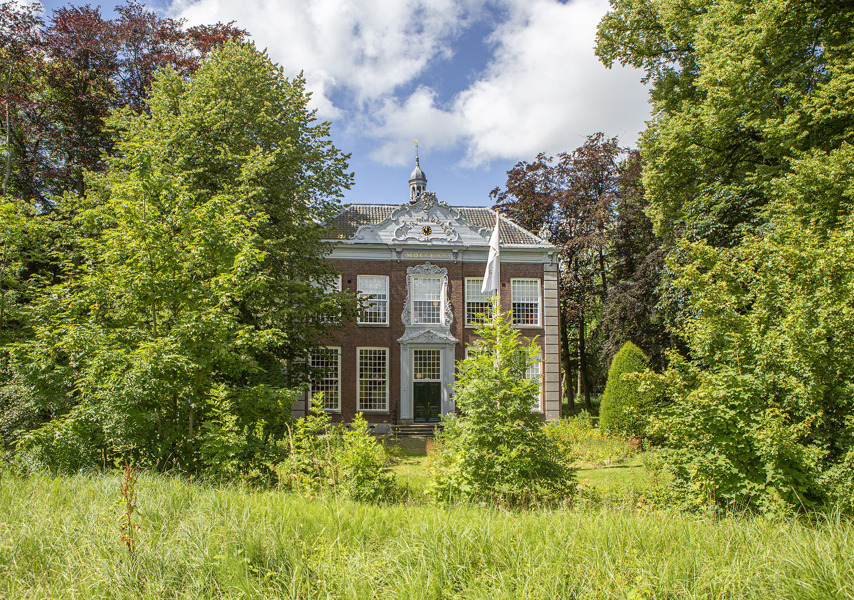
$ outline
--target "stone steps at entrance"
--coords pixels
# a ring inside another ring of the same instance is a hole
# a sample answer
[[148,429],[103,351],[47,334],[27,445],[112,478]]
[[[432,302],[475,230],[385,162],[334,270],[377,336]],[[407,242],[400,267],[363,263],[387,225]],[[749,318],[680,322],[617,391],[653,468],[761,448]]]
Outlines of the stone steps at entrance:
[[442,427],[440,422],[430,422],[428,423],[396,424],[391,426],[391,433],[399,437],[434,437],[434,430]]

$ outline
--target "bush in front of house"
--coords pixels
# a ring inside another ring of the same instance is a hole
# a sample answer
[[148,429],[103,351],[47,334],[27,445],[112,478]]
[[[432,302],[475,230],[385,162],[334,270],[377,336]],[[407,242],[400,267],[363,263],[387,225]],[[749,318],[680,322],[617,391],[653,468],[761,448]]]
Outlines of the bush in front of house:
[[343,442],[339,456],[341,484],[341,490],[353,500],[368,502],[376,502],[391,499],[395,494],[395,483],[392,475],[388,469],[388,460],[386,450],[371,434],[369,426],[362,414],[358,413],[348,429],[343,430]]
[[476,330],[479,339],[469,351],[469,357],[459,363],[453,397],[462,414],[445,418],[443,431],[437,438],[433,461],[431,487],[439,499],[447,501],[488,501],[511,507],[525,507],[542,504],[557,504],[569,498],[575,489],[575,471],[562,447],[546,435],[540,416],[531,409],[539,403],[540,380],[526,378],[527,368],[541,359],[539,349],[534,343],[522,347],[518,331],[512,326],[508,314],[501,314],[500,307],[493,305],[494,318],[484,322]]
[[388,462],[384,448],[372,435],[368,424],[360,412],[348,427],[341,424],[332,424],[330,415],[322,407],[322,394],[313,398],[312,407],[308,415],[296,420],[289,434],[290,454],[282,465],[282,480],[287,488],[307,497],[315,497],[325,492],[340,493],[357,501],[376,502],[396,497],[396,484],[388,468]]
[[653,393],[641,389],[638,379],[624,376],[628,374],[648,371],[649,359],[634,343],[626,342],[614,358],[610,367],[605,390],[601,400],[600,415],[600,426],[605,430],[636,438],[646,438],[646,430],[654,405]]

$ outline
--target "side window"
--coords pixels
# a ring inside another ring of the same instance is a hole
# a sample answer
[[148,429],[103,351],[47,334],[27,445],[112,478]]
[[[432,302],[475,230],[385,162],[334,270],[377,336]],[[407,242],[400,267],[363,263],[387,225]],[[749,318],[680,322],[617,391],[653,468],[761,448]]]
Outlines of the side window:
[[370,300],[370,304],[365,309],[359,317],[358,324],[388,324],[389,280],[388,276],[359,275],[357,279],[359,296]]
[[540,324],[540,279],[511,279],[511,306],[513,314],[513,324],[520,325],[536,326]]
[[543,364],[541,358],[538,356],[538,360],[532,364],[529,364],[525,374],[525,379],[538,379],[539,392],[531,410],[535,412],[542,412],[542,392],[543,388],[542,375],[542,368]]
[[465,278],[465,322],[466,326],[476,326],[482,322],[484,315],[490,314],[490,300],[486,295],[481,292],[483,278]]
[[310,366],[317,371],[311,384],[311,396],[323,392],[323,409],[330,411],[340,411],[340,379],[341,351],[340,347],[317,348],[310,356]]
[[[342,277],[339,273],[333,280],[326,284],[322,285],[314,280],[312,283],[316,288],[322,288],[325,294],[340,292],[342,288]],[[322,317],[322,322],[330,322],[340,318],[340,314],[327,314]]]

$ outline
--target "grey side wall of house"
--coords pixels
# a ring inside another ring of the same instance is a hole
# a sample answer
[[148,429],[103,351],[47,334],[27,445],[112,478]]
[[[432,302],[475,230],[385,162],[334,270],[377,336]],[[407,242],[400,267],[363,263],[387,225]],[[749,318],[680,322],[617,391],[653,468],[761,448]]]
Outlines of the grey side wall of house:
[[546,419],[560,419],[561,404],[560,389],[560,356],[558,302],[558,276],[556,264],[545,264],[544,269],[543,284],[544,346],[544,367],[543,371],[544,399],[544,410]]

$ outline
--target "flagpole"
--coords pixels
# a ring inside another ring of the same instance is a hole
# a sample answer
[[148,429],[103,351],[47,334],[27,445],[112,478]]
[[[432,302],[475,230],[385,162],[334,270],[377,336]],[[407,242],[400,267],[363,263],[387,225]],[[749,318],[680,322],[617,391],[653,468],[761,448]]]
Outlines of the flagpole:
[[489,251],[481,292],[483,294],[487,294],[491,291],[497,295],[500,293],[500,214],[495,210],[496,220],[494,228],[489,244]]

